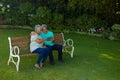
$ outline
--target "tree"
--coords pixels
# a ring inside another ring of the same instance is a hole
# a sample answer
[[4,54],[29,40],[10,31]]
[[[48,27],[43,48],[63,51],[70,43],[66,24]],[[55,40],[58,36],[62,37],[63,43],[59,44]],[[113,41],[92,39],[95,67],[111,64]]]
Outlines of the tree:
[[46,7],[40,7],[36,10],[36,14],[32,16],[29,18],[30,22],[30,25],[41,24],[49,24],[51,19],[51,17],[50,10]]

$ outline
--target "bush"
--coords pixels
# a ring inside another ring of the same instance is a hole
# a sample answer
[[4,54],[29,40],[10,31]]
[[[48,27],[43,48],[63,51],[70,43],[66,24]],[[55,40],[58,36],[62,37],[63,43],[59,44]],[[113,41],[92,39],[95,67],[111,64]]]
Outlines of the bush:
[[58,13],[54,13],[53,16],[53,18],[50,23],[51,24],[51,28],[57,30],[62,30],[63,28],[63,15]]
[[106,39],[109,39],[110,30],[104,30],[103,34],[102,32],[102,37]]
[[118,24],[114,24],[112,27],[112,31],[108,30],[107,30],[103,33],[103,37],[110,40],[120,40],[120,34],[119,36],[120,32],[120,25]]
[[102,28],[106,27],[107,23],[106,21],[102,20],[98,17],[94,15],[91,15],[85,14],[81,16],[80,16],[77,18],[72,20],[71,23],[75,23],[73,24],[77,27],[74,28],[79,29],[86,32],[91,28],[99,28],[104,27]]
[[74,18],[70,19],[72,18],[66,20],[66,28],[70,30],[74,30],[72,31],[79,29],[77,28],[80,28],[75,25],[76,24],[75,20],[77,19]]
[[51,14],[49,9],[45,7],[40,7],[36,10],[36,14],[32,16],[29,18],[30,22],[30,26],[31,24],[32,26],[36,24],[49,24],[51,19]]
[[108,39],[112,40],[116,40],[116,36],[117,36],[115,32],[110,32],[112,33],[109,33]]
[[[7,16],[6,21],[8,24],[22,25],[26,25],[27,23],[27,16],[24,14],[18,11],[16,12],[10,12],[6,13],[6,18]],[[12,15],[12,16],[9,15],[13,14]]]
[[6,12],[5,14],[6,20],[7,23],[10,24],[21,25],[25,25],[30,23],[27,22],[29,22],[28,18],[29,16],[27,15],[31,14],[34,9],[34,7],[31,3],[27,2],[25,3],[21,3],[20,6],[15,8],[15,11],[14,9]]
[[120,25],[119,24],[115,24],[112,26],[112,30],[120,32]]
[[21,13],[24,13],[28,15],[28,14],[32,14],[32,13],[34,9],[34,5],[29,2],[24,2],[26,3],[21,3],[19,7],[19,9]]
[[115,35],[113,36],[117,39],[120,39],[120,25],[118,24],[114,24],[112,27],[112,29]]

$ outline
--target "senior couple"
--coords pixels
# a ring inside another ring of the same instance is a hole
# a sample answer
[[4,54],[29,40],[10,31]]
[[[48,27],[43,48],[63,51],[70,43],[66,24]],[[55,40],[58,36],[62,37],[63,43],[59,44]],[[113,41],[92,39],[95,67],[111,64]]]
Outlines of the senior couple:
[[47,29],[47,25],[43,24],[42,26],[40,25],[36,25],[35,27],[35,31],[32,31],[31,34],[30,50],[32,53],[38,53],[39,55],[39,56],[35,65],[36,68],[40,68],[43,67],[44,64],[48,56],[49,56],[50,64],[52,65],[56,64],[54,62],[54,58],[52,52],[52,50],[57,50],[58,52],[58,60],[59,62],[63,62],[62,55],[63,54],[62,51],[62,45],[54,44],[54,36],[53,32],[52,32]]

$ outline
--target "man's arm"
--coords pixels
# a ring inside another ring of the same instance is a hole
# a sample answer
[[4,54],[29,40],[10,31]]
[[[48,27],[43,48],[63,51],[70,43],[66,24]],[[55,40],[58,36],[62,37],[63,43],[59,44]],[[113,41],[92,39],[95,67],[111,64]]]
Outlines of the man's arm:
[[45,40],[49,41],[54,41],[54,37],[50,37]]
[[37,33],[33,31],[30,33],[30,36],[35,35]]

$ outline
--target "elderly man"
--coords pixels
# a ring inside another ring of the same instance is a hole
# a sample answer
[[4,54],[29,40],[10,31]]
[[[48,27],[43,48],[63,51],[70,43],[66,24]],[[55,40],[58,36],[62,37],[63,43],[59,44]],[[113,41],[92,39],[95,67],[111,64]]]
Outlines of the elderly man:
[[49,55],[49,49],[47,47],[43,46],[44,41],[41,37],[40,34],[42,30],[42,27],[40,25],[36,25],[35,28],[35,32],[31,32],[31,38],[30,47],[30,51],[33,53],[39,53],[39,56],[37,61],[35,65],[36,68],[41,68],[46,60],[48,55]]
[[52,52],[52,50],[57,50],[58,52],[58,60],[59,62],[63,62],[62,55],[63,54],[62,51],[62,45],[54,44],[53,40],[54,42],[54,36],[53,32],[52,32],[47,29],[47,25],[43,24],[42,26],[43,30],[44,31],[40,33],[42,34],[40,34],[43,40],[44,38],[45,42],[44,40],[45,47],[46,45],[49,49],[50,51],[49,56],[51,66],[52,65],[56,64],[54,62],[54,58]]

